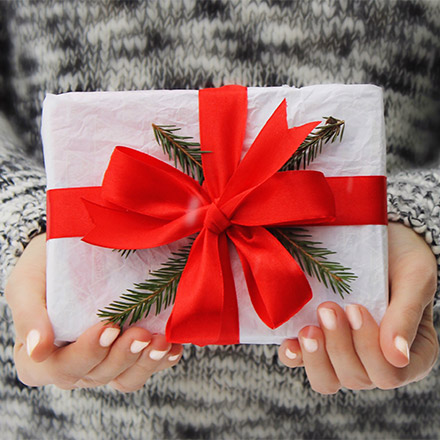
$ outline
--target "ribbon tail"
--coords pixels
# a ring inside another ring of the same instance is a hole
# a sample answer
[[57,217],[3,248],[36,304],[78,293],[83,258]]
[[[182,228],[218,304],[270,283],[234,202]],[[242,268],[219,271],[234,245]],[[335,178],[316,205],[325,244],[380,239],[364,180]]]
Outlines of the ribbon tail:
[[[283,101],[266,123],[231,177],[220,199],[220,203],[224,203],[228,202],[228,210],[233,210],[240,202],[243,197],[257,187],[262,184],[275,174],[287,161],[302,143],[310,132],[319,124],[319,120],[298,127],[288,128],[287,121],[287,107],[286,100]],[[260,166],[264,163],[264,167]],[[258,173],[254,172],[258,169]]]
[[247,227],[233,226],[228,231],[228,235],[235,245],[242,264],[252,303],[258,315],[265,324],[274,330],[287,321],[299,311],[312,297],[312,291],[305,275],[298,264],[278,240],[263,227]]
[[200,346],[211,344],[235,344],[239,342],[238,308],[232,271],[230,264],[228,246],[226,234],[217,235],[204,228],[194,242],[187,263],[180,280],[173,309],[166,326],[166,337],[169,342],[178,343],[193,343]]

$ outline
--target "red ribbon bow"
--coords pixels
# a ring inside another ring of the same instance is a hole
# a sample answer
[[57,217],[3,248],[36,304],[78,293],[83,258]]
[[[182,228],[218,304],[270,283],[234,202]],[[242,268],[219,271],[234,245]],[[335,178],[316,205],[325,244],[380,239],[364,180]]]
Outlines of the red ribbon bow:
[[[88,243],[111,248],[129,249],[150,248],[163,245],[200,232],[194,242],[178,287],[174,306],[166,328],[166,337],[171,342],[205,344],[233,344],[239,342],[238,309],[234,281],[229,258],[228,238],[233,242],[240,258],[253,305],[260,318],[271,328],[279,327],[301,309],[312,297],[311,288],[299,265],[265,226],[386,223],[386,210],[382,209],[384,204],[384,179],[367,176],[359,178],[327,178],[319,171],[298,171],[278,172],[319,121],[288,129],[285,99],[278,107],[262,129],[244,158],[240,161],[247,117],[247,89],[239,86],[227,86],[219,89],[207,89],[199,91],[199,113],[201,148],[211,152],[202,155],[205,180],[202,186],[192,178],[169,165],[146,154],[124,147],[115,148],[104,178],[100,196],[104,203],[84,202],[95,226],[82,239]],[[353,195],[353,190],[362,206],[358,209],[341,209]],[[371,190],[380,192],[372,203]],[[371,203],[380,208],[371,213]],[[348,186],[346,179],[353,179]]]

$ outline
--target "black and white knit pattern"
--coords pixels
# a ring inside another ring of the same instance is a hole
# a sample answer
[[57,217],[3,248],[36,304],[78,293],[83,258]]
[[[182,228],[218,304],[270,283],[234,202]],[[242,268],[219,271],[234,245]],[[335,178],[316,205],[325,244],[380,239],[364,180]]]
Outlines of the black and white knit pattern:
[[[430,246],[437,259],[437,263],[440,268],[440,168],[435,169],[414,171],[403,171],[391,176],[388,180],[388,220],[393,221],[400,222],[411,228],[423,237]],[[434,303],[434,309],[437,314],[440,308],[440,269],[438,272],[438,285]]]
[[1,205],[0,216],[0,253],[1,257],[0,274],[0,291],[3,292],[6,279],[25,247],[33,237],[45,231],[46,224],[45,195],[46,180],[44,171],[41,166],[32,159],[27,158],[23,150],[22,145],[4,116],[0,113],[0,201]]
[[197,88],[233,83],[249,86],[291,85],[300,86],[321,83],[371,83],[384,87],[389,169],[428,162],[439,156],[440,98],[437,85],[440,80],[439,4],[436,0],[423,2],[395,1],[260,1],[249,0],[181,1],[85,1],[32,3],[15,0],[8,12],[7,25],[11,29],[9,53],[10,87],[16,120],[22,128],[28,148],[40,151],[39,127],[42,102],[46,92],[59,93],[68,91]]
[[[233,83],[250,86],[291,85],[300,86],[319,83],[373,83],[384,87],[389,175],[388,195],[389,220],[400,221],[422,235],[440,261],[440,173],[438,164],[440,131],[440,3],[436,1],[319,1],[234,0],[102,1],[9,1],[0,2],[0,112],[0,189],[0,288],[30,238],[45,230],[45,183],[39,129],[42,102],[46,93],[86,90],[124,90],[174,88],[198,88]],[[275,346],[187,347],[179,366],[155,375],[142,390],[126,396],[109,388],[66,392],[50,386],[39,389],[27,388],[18,382],[13,364],[13,326],[9,309],[0,297],[0,358],[3,368],[0,378],[0,438],[92,439],[97,438],[277,438],[372,438],[438,438],[440,431],[439,409],[440,373],[439,363],[424,380],[396,390],[342,391],[332,396],[320,396],[310,389],[304,369],[289,370],[279,363]],[[439,296],[434,314],[440,331]]]

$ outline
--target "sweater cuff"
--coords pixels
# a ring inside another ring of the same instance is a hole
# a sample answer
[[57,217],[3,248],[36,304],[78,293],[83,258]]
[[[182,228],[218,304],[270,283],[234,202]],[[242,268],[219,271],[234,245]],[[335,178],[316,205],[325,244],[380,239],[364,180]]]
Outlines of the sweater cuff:
[[45,232],[46,226],[46,178],[43,166],[26,155],[12,129],[4,117],[0,113],[0,239],[0,294],[3,294],[6,281],[22,252],[31,239],[41,233]]
[[394,175],[388,176],[388,217],[389,221],[400,222],[409,227],[422,236],[430,247],[437,260],[437,287],[434,299],[434,312],[440,313],[440,193],[438,189],[440,186],[440,171],[437,169],[423,170],[403,171]]

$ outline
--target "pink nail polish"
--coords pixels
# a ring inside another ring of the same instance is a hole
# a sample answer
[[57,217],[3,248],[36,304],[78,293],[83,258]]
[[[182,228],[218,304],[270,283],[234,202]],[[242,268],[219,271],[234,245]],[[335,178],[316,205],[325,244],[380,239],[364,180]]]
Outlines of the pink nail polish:
[[290,348],[286,348],[285,353],[286,357],[292,360],[297,358],[297,354],[289,349]]
[[402,353],[403,353],[408,360],[409,360],[410,353],[409,350],[408,343],[405,338],[404,338],[400,336],[396,336],[394,340],[395,347]]
[[327,308],[319,308],[318,311],[321,320],[325,328],[329,330],[335,330],[337,326],[336,315],[335,311],[331,309]]
[[144,341],[134,340],[131,345],[130,348],[131,353],[136,354],[143,350],[145,348],[150,344],[150,341]]
[[29,358],[31,356],[33,351],[40,341],[41,336],[39,331],[35,329],[34,329],[30,331],[29,332],[26,339],[26,347]]
[[99,340],[99,344],[103,347],[107,347],[111,345],[116,339],[118,336],[120,332],[120,330],[116,328],[113,328],[109,327],[104,330],[101,335]]
[[149,355],[152,360],[158,361],[162,359],[166,354],[169,351],[162,351],[153,349],[149,354]]
[[359,306],[352,304],[348,304],[345,309],[348,320],[350,325],[353,330],[359,330],[362,326],[362,316],[360,311]]
[[312,338],[308,338],[302,337],[302,341],[305,349],[307,352],[312,353],[318,350],[318,342],[317,340]]

